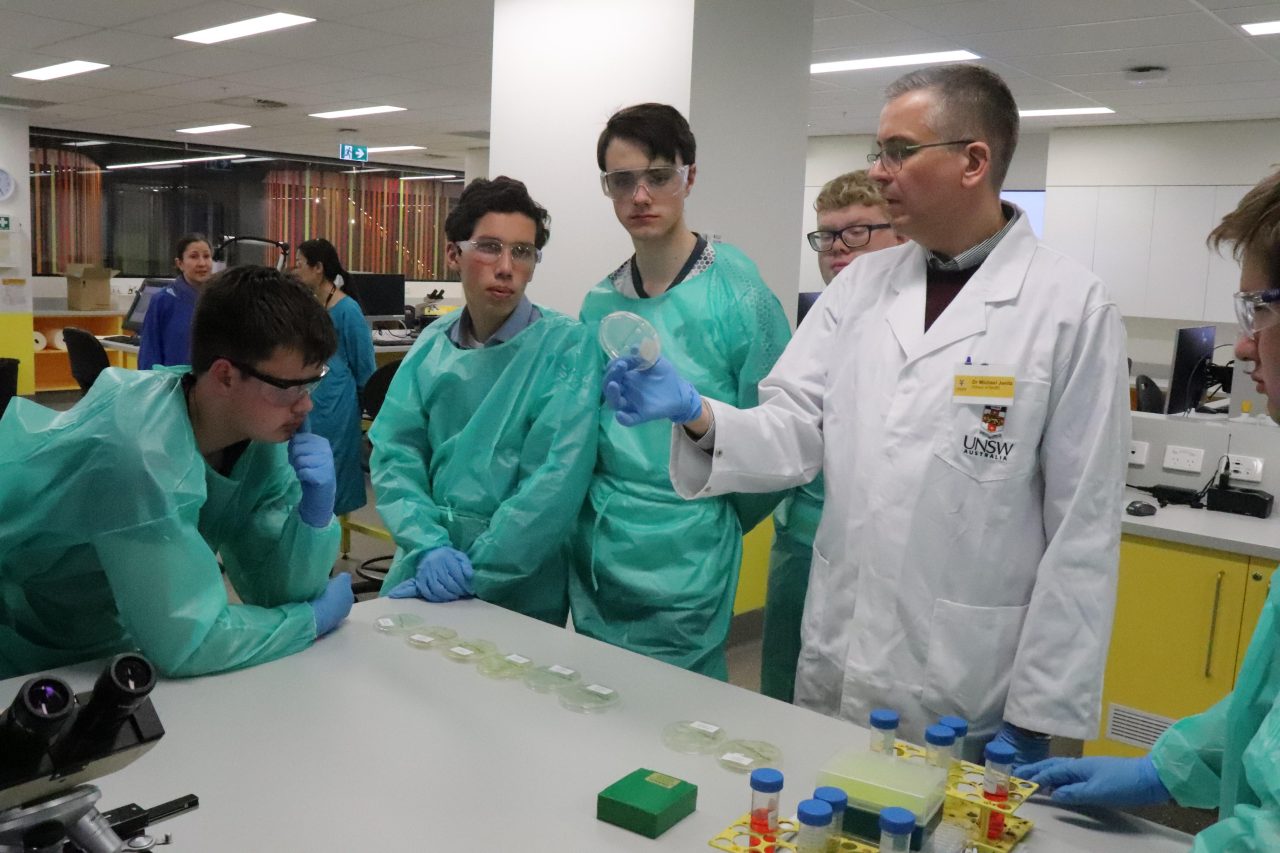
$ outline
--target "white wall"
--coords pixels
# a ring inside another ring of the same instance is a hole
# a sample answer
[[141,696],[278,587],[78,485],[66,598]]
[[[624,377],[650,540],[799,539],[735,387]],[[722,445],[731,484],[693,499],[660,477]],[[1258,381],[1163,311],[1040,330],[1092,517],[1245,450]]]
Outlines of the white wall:
[[[27,111],[0,108],[0,166],[10,174],[16,183],[16,190],[8,200],[0,203],[0,215],[10,217],[9,240],[13,240],[12,257],[16,266],[0,269],[4,278],[29,278],[31,271],[30,240],[31,217],[29,120]],[[20,310],[30,311],[29,307]]]

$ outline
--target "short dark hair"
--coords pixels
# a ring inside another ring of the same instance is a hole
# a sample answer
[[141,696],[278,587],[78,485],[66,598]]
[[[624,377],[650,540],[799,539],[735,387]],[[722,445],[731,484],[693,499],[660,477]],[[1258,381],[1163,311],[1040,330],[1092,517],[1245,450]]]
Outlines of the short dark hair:
[[655,103],[644,103],[622,109],[611,116],[599,137],[597,145],[597,160],[600,171],[605,171],[605,153],[611,141],[616,138],[631,142],[642,148],[651,159],[661,157],[682,165],[695,164],[696,141],[689,124],[683,115],[671,105]]
[[184,256],[185,251],[192,243],[203,242],[212,249],[212,245],[204,234],[196,232],[186,233],[176,241],[173,258],[180,259]]
[[344,287],[352,283],[351,276],[341,264],[337,251],[331,242],[324,238],[316,238],[300,243],[297,250],[299,254],[304,256],[309,267],[318,263],[322,265],[324,278],[335,283],[341,276]]
[[299,352],[305,364],[324,364],[337,350],[337,339],[333,324],[324,308],[304,285],[285,273],[265,266],[245,265],[231,268],[215,276],[200,290],[192,326],[192,368],[197,377],[207,371],[218,357],[254,365],[270,358],[277,347]]
[[550,216],[547,210],[533,200],[523,182],[506,176],[500,176],[493,179],[476,178],[467,185],[447,215],[444,228],[447,238],[452,242],[466,241],[472,237],[477,222],[488,213],[518,213],[528,216],[535,224],[535,245],[539,250],[548,242],[550,234]]
[[977,65],[960,64],[933,66],[906,73],[886,88],[886,99],[891,100],[916,90],[931,89],[937,96],[934,112],[929,119],[930,128],[946,139],[972,138],[987,143],[991,150],[991,177],[993,186],[998,190],[1003,186],[1019,137],[1019,117],[1016,102],[1006,83],[998,74]]

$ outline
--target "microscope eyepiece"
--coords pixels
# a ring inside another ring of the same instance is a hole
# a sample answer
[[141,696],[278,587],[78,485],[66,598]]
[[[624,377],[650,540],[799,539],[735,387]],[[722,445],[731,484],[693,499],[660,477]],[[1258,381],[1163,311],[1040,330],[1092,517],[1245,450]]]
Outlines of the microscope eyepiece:
[[66,682],[54,677],[45,676],[30,679],[23,684],[7,712],[8,725],[36,734],[55,733],[69,720],[75,705],[75,694]]

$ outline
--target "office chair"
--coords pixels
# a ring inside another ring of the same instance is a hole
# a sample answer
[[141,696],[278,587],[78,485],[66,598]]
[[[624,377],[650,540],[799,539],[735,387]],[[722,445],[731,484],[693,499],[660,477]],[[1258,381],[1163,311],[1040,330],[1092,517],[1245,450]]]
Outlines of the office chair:
[[1164,394],[1150,377],[1146,375],[1137,375],[1135,379],[1135,387],[1137,399],[1137,412],[1163,413],[1165,405]]
[[[361,393],[361,401],[364,417],[370,420],[375,419],[384,401],[392,380],[401,363],[397,360],[381,366],[370,376]],[[389,569],[373,565],[392,559],[394,555],[386,555],[365,560],[355,571],[357,579],[353,580],[353,593],[359,595],[379,592]],[[344,557],[349,552],[350,533],[354,531],[380,538],[386,538],[386,531],[354,521],[344,516],[341,520],[343,531],[343,541],[340,549]],[[365,438],[366,450],[372,447]],[[366,457],[364,468],[368,471],[368,461]]]
[[17,395],[18,373],[20,363],[18,359],[10,358],[0,358],[0,417],[2,417],[10,401]]
[[66,327],[63,333],[69,356],[72,375],[80,386],[83,393],[87,393],[102,371],[110,365],[107,354],[101,343],[91,332],[75,327]]

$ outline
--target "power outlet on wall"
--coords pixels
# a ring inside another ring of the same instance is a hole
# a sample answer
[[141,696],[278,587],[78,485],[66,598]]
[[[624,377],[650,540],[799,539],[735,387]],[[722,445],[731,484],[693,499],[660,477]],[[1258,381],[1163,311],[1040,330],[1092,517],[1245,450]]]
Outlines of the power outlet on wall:
[[1148,460],[1150,446],[1149,442],[1134,440],[1131,443],[1128,464],[1133,467],[1141,467],[1146,465]]
[[1194,473],[1200,473],[1203,467],[1204,449],[1174,445],[1167,445],[1162,465],[1166,470]]
[[1262,479],[1263,460],[1259,458],[1234,454],[1228,454],[1228,471],[1231,479],[1243,482],[1260,483]]

